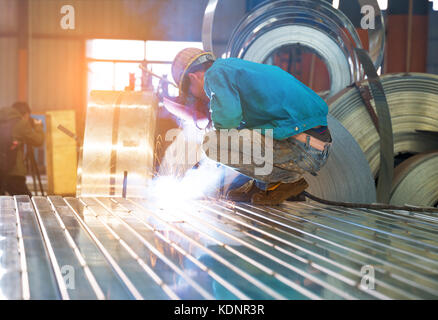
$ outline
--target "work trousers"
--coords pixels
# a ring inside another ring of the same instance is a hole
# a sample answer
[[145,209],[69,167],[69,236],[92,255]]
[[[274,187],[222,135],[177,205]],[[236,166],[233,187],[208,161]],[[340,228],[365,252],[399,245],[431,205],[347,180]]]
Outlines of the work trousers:
[[317,174],[326,163],[330,153],[331,144],[327,143],[324,150],[320,151],[312,147],[308,144],[300,142],[292,137],[284,140],[276,140],[264,135],[258,130],[245,130],[228,130],[212,131],[207,134],[204,139],[203,148],[206,154],[209,158],[222,164],[258,182],[258,186],[265,190],[271,184],[282,182],[285,183],[292,183],[297,181],[302,178],[305,173],[309,173],[316,176]]

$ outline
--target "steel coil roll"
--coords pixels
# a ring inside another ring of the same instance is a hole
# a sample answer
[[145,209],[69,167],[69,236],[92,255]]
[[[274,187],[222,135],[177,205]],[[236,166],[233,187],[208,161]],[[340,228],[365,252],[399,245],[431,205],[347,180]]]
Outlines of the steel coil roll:
[[371,203],[376,202],[376,192],[374,180],[369,166],[363,153],[359,146],[352,136],[342,125],[342,124],[331,116],[328,119],[330,129],[334,141],[328,162],[316,177],[306,173],[305,178],[308,182],[310,186],[308,192],[321,198],[334,201],[350,202]]
[[397,205],[402,205],[406,204],[422,206],[436,206],[438,203],[438,152],[434,152],[432,153],[420,154],[410,158],[396,168],[391,195],[391,203]]
[[88,102],[83,146],[78,169],[77,196],[85,197],[94,196],[114,196],[141,197],[146,194],[147,188],[153,175],[154,143],[155,126],[157,113],[157,101],[155,95],[151,92],[92,91]]
[[[438,141],[432,137],[418,132],[416,130],[433,131],[438,131],[438,76],[428,74],[411,73],[407,74],[388,74],[380,77],[385,91],[390,110],[394,137],[394,148],[395,154],[410,153],[414,154],[438,150]],[[354,137],[362,149],[369,163],[374,176],[377,177],[380,164],[379,136],[357,88],[352,87],[344,90],[328,101],[330,108],[330,113],[340,121]],[[367,81],[362,81],[360,85],[367,85]]]
[[[280,0],[276,1],[266,1],[244,16],[231,34],[224,56],[240,58],[264,64],[275,50],[288,45],[298,45],[306,47],[316,54],[326,64],[331,82],[329,96],[333,95],[352,83],[361,80],[363,76],[362,70],[354,49],[363,47],[361,41],[352,22],[339,10],[335,9],[328,3],[324,1],[294,0]],[[214,28],[216,21],[221,21],[220,17],[215,17],[217,11],[221,11],[220,5],[230,4],[226,1],[210,0],[204,16],[203,35],[204,49],[213,51],[218,55],[222,55],[221,46],[221,41],[215,41]],[[371,56],[376,67],[380,66],[383,57],[384,37],[384,26],[381,14],[376,0],[360,0],[360,5],[369,4],[375,8],[376,14],[376,28],[369,31],[370,47]]]

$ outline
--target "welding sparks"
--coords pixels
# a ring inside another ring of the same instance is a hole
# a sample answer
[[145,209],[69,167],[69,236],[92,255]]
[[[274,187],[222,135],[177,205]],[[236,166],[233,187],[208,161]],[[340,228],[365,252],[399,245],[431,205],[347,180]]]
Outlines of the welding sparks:
[[223,168],[218,168],[217,163],[207,158],[202,151],[201,146],[205,131],[195,127],[192,123],[184,122],[183,130],[176,130],[175,134],[166,135],[166,141],[174,141],[166,150],[164,160],[160,165],[158,175],[152,182],[148,189],[147,197],[155,202],[160,207],[164,209],[179,209],[185,204],[190,206],[190,201],[204,198],[207,196],[214,196],[216,192],[220,187],[222,178],[224,174]]
[[188,170],[183,177],[169,176],[159,176],[153,181],[149,191],[149,196],[152,200],[156,201],[158,206],[165,208],[180,208],[182,205],[187,204],[192,200],[201,199],[206,197],[215,195],[220,187],[222,178],[224,173],[222,169],[217,167],[216,163],[206,160],[204,160],[197,168]]

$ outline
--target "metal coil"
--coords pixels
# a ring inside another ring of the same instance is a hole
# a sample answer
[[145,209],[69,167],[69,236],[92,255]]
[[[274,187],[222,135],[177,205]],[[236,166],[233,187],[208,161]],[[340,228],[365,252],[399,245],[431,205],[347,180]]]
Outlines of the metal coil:
[[[225,57],[236,57],[260,63],[264,63],[275,50],[287,45],[300,45],[308,48],[319,56],[325,63],[329,72],[331,83],[329,96],[333,95],[352,83],[364,79],[360,64],[353,49],[362,47],[361,41],[352,22],[340,11],[334,8],[328,3],[324,1],[294,0],[280,0],[276,1],[264,2],[245,16],[235,28],[228,42]],[[379,7],[375,0],[360,0],[361,5],[369,4],[375,8],[376,16],[376,29],[369,30],[370,48],[370,54],[377,69],[380,65],[383,57],[384,39],[384,26]],[[204,16],[203,35],[204,48],[215,52],[219,57],[222,53],[220,41],[215,41],[214,33],[215,25],[220,19],[214,16],[224,2],[217,0],[210,0]]]
[[[390,109],[394,138],[394,154],[410,153],[414,154],[438,150],[438,141],[431,136],[421,134],[416,130],[437,131],[438,125],[438,76],[428,74],[410,73],[408,74],[390,74],[380,77],[382,82]],[[328,101],[330,108],[330,113],[340,121],[350,132],[363,150],[375,177],[377,177],[380,164],[380,146],[378,133],[365,106],[358,89],[354,88],[347,88]],[[362,81],[360,85],[368,85],[367,81]]]
[[402,205],[406,204],[422,206],[436,206],[438,202],[438,152],[422,154],[410,158],[397,167],[395,171],[395,176],[391,196],[391,204]]
[[334,141],[329,159],[325,167],[319,173],[316,177],[306,173],[305,178],[308,182],[310,186],[308,192],[322,198],[334,201],[372,203],[376,201],[376,191],[371,171],[364,155],[357,143],[348,131],[333,117],[329,116],[328,122]]
[[150,92],[93,91],[90,95],[90,100],[87,107],[87,113],[83,147],[78,168],[77,196],[95,196],[126,195],[130,197],[144,196],[149,182],[152,177],[155,123],[157,104],[155,96]]

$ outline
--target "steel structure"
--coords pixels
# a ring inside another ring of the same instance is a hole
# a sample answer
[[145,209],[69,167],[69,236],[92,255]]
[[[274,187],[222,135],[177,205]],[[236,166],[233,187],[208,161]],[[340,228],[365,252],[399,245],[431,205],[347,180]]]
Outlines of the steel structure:
[[288,203],[279,207],[258,207],[221,201],[196,201],[172,207],[157,206],[153,201],[116,198],[76,198],[15,196],[0,198],[0,297],[11,299],[436,299],[438,295],[438,216],[431,214],[327,207],[314,203]]

